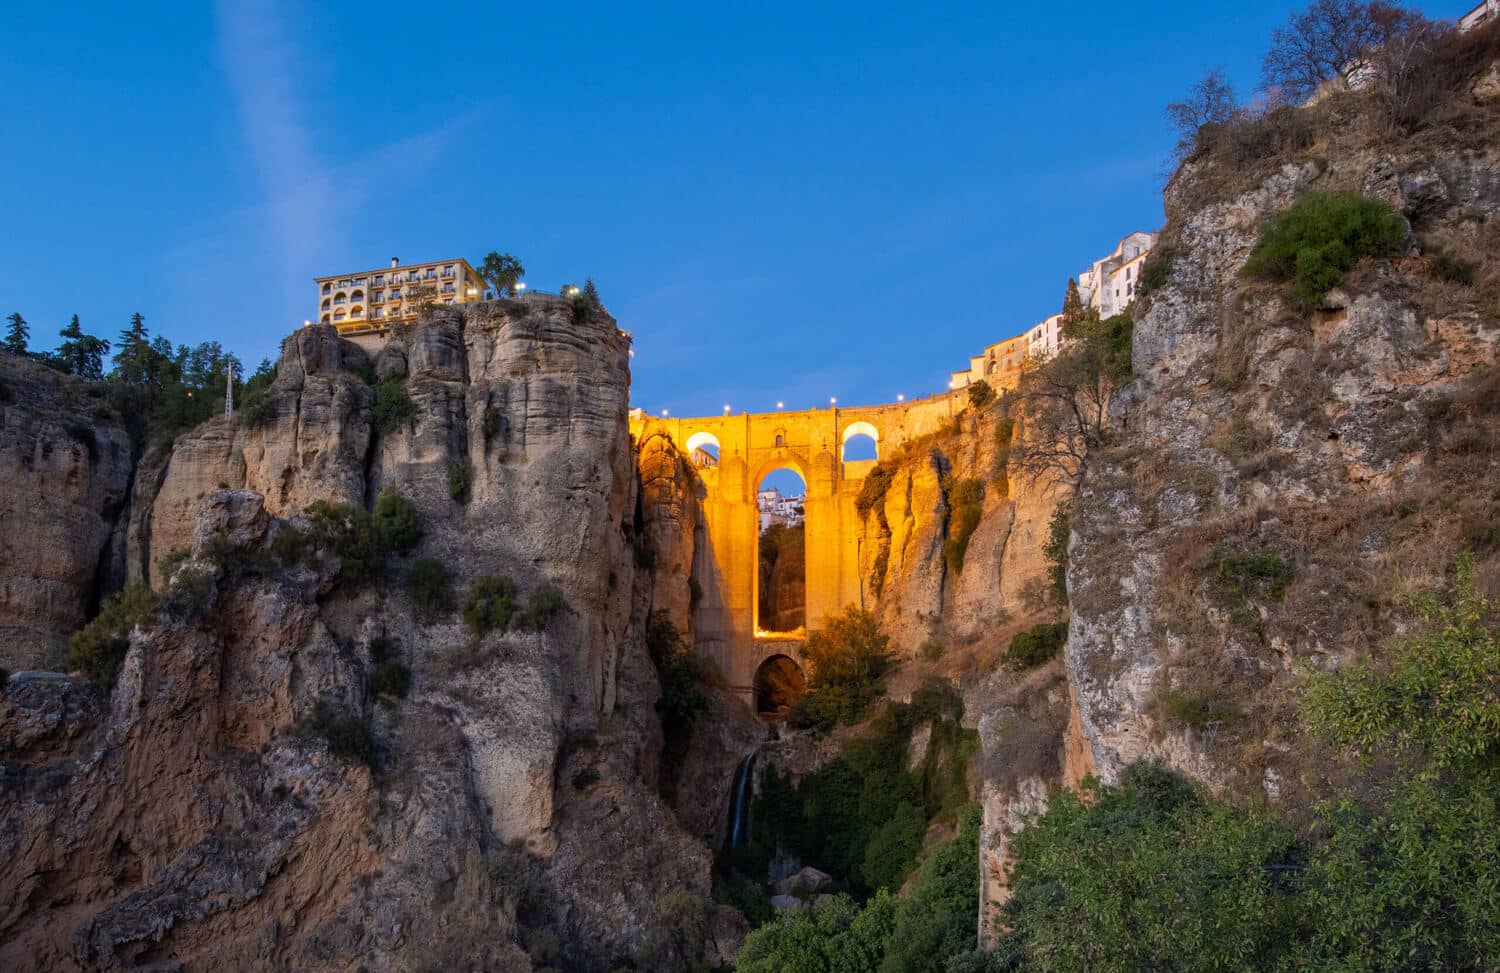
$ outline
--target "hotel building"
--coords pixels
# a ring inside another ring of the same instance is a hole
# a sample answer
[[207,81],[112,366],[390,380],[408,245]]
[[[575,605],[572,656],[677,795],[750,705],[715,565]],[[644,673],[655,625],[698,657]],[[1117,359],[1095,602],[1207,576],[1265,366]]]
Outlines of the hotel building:
[[387,330],[393,322],[412,317],[426,304],[448,305],[475,302],[485,297],[486,286],[473,267],[463,258],[402,266],[394,256],[388,268],[316,278],[318,308],[317,321],[335,326],[341,334],[350,335]]

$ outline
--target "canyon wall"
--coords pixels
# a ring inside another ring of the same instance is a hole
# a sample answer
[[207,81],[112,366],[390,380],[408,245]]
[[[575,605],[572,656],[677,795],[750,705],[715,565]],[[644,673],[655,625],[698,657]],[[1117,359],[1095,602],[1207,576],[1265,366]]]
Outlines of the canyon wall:
[[[655,582],[637,569],[637,469],[626,427],[628,340],[605,313],[582,317],[561,299],[532,297],[436,312],[381,351],[372,364],[379,376],[403,376],[411,414],[381,425],[364,353],[322,326],[288,337],[258,425],[209,420],[137,477],[129,517],[129,573],[150,580],[174,607],[191,590],[196,607],[136,630],[111,698],[98,703],[75,681],[49,676],[14,680],[0,707],[7,787],[0,794],[0,848],[18,877],[0,900],[0,956],[57,968],[183,963],[193,968],[393,969],[446,961],[489,969],[530,968],[519,944],[543,932],[557,935],[567,964],[590,969],[647,945],[660,951],[661,901],[672,892],[708,899],[709,857],[656,795],[660,738],[653,707],[659,689],[641,637]],[[338,584],[337,563],[281,561],[276,542],[316,500],[367,504],[386,488],[412,499],[424,529],[420,545],[393,566],[391,584]],[[439,560],[460,597],[477,579],[504,574],[525,594],[550,582],[567,603],[542,631],[472,634],[454,613],[418,607],[398,578],[420,556]],[[377,702],[369,685],[374,639],[387,639],[413,676],[403,702]],[[332,756],[324,739],[328,713],[367,722],[373,737],[371,767]],[[467,498],[449,486],[457,468],[468,470]]]
[[123,422],[100,388],[22,358],[0,352],[0,485],[0,621],[0,666],[8,669],[57,668],[62,664],[67,636],[86,621],[96,601],[108,541],[129,489],[135,454]]

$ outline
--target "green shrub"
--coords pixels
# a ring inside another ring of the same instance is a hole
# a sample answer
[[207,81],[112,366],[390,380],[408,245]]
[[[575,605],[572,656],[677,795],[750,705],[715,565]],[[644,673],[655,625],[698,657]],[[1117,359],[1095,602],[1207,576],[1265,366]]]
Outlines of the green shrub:
[[669,767],[676,767],[686,755],[698,714],[708,709],[708,697],[703,690],[704,685],[716,681],[716,670],[711,660],[692,651],[665,610],[657,610],[649,615],[645,637],[647,650],[658,675],[661,690],[655,706],[662,727],[664,756]]
[[415,504],[391,488],[385,488],[378,497],[371,515],[372,528],[376,544],[383,552],[404,554],[411,551],[420,540],[423,532]]
[[345,761],[362,763],[373,768],[375,764],[376,751],[374,739],[368,719],[361,716],[338,714],[328,703],[320,702],[315,708],[310,720],[311,728],[324,739],[335,756]]
[[1051,590],[1059,603],[1065,606],[1068,602],[1067,583],[1068,551],[1071,525],[1072,501],[1068,500],[1058,504],[1050,518],[1048,530],[1048,541],[1043,550],[1048,566],[1048,577]]
[[502,576],[486,576],[476,581],[470,588],[463,605],[462,613],[466,624],[477,634],[482,635],[492,631],[504,632],[508,628],[517,609],[515,584],[510,578]]
[[1317,305],[1328,291],[1340,283],[1345,272],[1365,257],[1384,257],[1398,254],[1407,237],[1407,226],[1403,218],[1382,201],[1350,193],[1307,192],[1296,204],[1274,218],[1262,233],[1242,271],[1244,276],[1291,280],[1294,301],[1306,309]]
[[1016,633],[1012,638],[1005,653],[1005,661],[1014,669],[1027,669],[1039,666],[1055,657],[1067,641],[1069,626],[1067,622],[1037,624],[1026,630]]
[[586,790],[598,783],[602,777],[594,767],[586,767],[577,771],[572,778],[572,785],[575,790],[582,791]]
[[866,847],[861,867],[862,881],[870,888],[898,891],[910,870],[921,847],[926,827],[926,817],[921,808],[902,801],[883,825],[872,835]]
[[567,605],[564,596],[560,589],[549,583],[543,583],[530,591],[525,609],[520,612],[515,620],[519,628],[535,632],[544,631],[551,618]]
[[878,464],[868,471],[862,483],[860,492],[856,499],[856,510],[863,521],[871,511],[882,507],[894,477],[894,470]]
[[174,549],[164,556],[157,565],[157,572],[162,579],[170,579],[177,569],[190,558],[192,553],[190,547],[180,547]]
[[1238,709],[1222,695],[1215,686],[1188,689],[1166,689],[1158,693],[1157,702],[1167,720],[1199,730],[1205,729],[1212,725],[1229,722],[1239,715]]
[[996,424],[995,436],[997,449],[996,453],[995,468],[992,481],[1000,497],[1009,497],[1009,475],[1010,458],[1016,422],[1011,416],[1003,416]]
[[929,662],[938,662],[945,653],[945,646],[941,641],[935,638],[929,637],[922,644],[919,650],[920,657]]
[[881,973],[943,973],[947,959],[973,948],[978,932],[979,896],[979,842],[982,814],[977,806],[971,806],[960,815],[959,833],[956,838],[934,849],[923,864],[918,879],[908,898],[900,902],[880,969]]
[[262,390],[246,396],[235,417],[240,424],[251,428],[267,425],[276,419],[277,413],[275,402],[268,391]]
[[783,914],[747,935],[734,964],[737,973],[786,973],[790,971],[878,971],[884,945],[891,935],[898,900],[883,893],[862,910],[847,895],[839,894],[814,906],[811,910]]
[[1136,298],[1141,298],[1165,285],[1169,281],[1175,256],[1174,248],[1162,246],[1153,249],[1142,263],[1136,287]]
[[372,698],[400,699],[406,697],[410,688],[411,672],[399,656],[399,644],[394,640],[381,635],[370,638],[368,649],[371,667],[366,680],[367,691]]
[[1048,810],[1013,838],[1012,898],[1003,908],[1001,921],[1010,931],[1001,937],[998,951],[1018,968],[1048,970],[1097,969],[1289,969],[1290,949],[1299,932],[1301,912],[1296,886],[1304,855],[1292,830],[1275,818],[1205,801],[1182,776],[1151,764],[1133,764],[1124,771],[1118,788],[1087,782],[1083,798],[1067,790],[1050,796]]
[[948,536],[944,548],[945,557],[949,571],[956,576],[962,572],[967,549],[973,533],[980,523],[984,496],[984,483],[976,479],[964,479],[952,484],[948,492],[949,511]]
[[793,707],[788,720],[795,726],[814,726],[827,730],[835,723],[855,723],[884,688],[884,678],[892,663],[888,637],[880,627],[878,619],[872,612],[850,605],[841,613],[827,617],[822,627],[809,634],[803,652],[812,667],[806,693]]
[[1237,603],[1236,611],[1243,614],[1251,611],[1251,599],[1257,597],[1280,601],[1293,577],[1293,570],[1274,550],[1259,550],[1236,554],[1219,553],[1215,558],[1212,567],[1215,580],[1221,590],[1234,597]]
[[212,606],[218,591],[218,581],[217,572],[200,564],[190,564],[172,577],[164,593],[158,599],[158,608],[162,615],[181,624],[195,623],[205,617]]
[[112,685],[119,666],[129,649],[129,634],[136,626],[149,627],[157,618],[158,598],[143,582],[134,582],[103,604],[98,615],[70,638],[66,662],[67,667],[99,686],[107,688]]
[[873,596],[878,600],[882,595],[885,581],[889,566],[890,548],[889,543],[882,543],[878,552],[872,564],[869,582]]
[[996,400],[997,395],[993,387],[983,378],[967,386],[967,393],[969,405],[977,409],[983,408]]
[[414,560],[406,571],[404,586],[416,608],[418,615],[424,618],[434,618],[448,615],[456,608],[456,602],[449,571],[441,560],[431,557]]
[[459,459],[450,462],[447,469],[448,489],[451,498],[461,504],[469,503],[474,470],[472,464],[466,459]]
[[715,873],[712,891],[712,898],[714,902],[734,909],[747,919],[752,929],[772,920],[776,912],[770,904],[769,897],[763,885],[759,882],[747,879],[741,875],[732,872],[728,877]]
[[406,391],[404,379],[393,375],[380,380],[375,386],[375,399],[372,409],[371,418],[372,424],[376,431],[384,433],[394,430],[397,426],[413,417],[416,413],[416,407]]
[[288,566],[300,564],[310,566],[316,552],[313,538],[306,532],[288,524],[281,525],[273,537],[269,548],[271,556],[283,564]]

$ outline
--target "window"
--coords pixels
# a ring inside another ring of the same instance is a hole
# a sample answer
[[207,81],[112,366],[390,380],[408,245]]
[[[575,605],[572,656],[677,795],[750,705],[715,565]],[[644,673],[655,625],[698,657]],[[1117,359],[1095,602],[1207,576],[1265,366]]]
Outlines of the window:
[[373,291],[372,301],[377,302],[382,302],[384,299],[384,292],[380,290]]
[[1129,280],[1131,279],[1132,268],[1128,266],[1126,268],[1126,279]]
[[325,283],[322,287],[322,294],[329,294],[331,291],[331,284]]
[[385,285],[385,275],[382,274],[375,277],[374,282],[377,286]]

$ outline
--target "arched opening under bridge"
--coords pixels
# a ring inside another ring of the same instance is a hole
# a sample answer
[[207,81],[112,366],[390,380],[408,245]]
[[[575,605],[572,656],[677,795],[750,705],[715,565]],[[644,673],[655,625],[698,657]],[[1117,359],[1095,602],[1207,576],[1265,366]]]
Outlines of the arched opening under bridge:
[[753,686],[755,710],[762,718],[775,719],[783,718],[806,690],[806,679],[801,666],[788,655],[778,654],[765,659],[756,670]]
[[799,633],[805,629],[806,582],[805,510],[806,482],[800,471],[783,465],[766,472],[761,478],[756,495],[757,537],[757,574],[756,631],[758,636],[789,635]]
[[690,435],[685,444],[687,452],[694,466],[700,468],[717,468],[720,457],[720,444],[717,438],[711,433],[700,431]]

